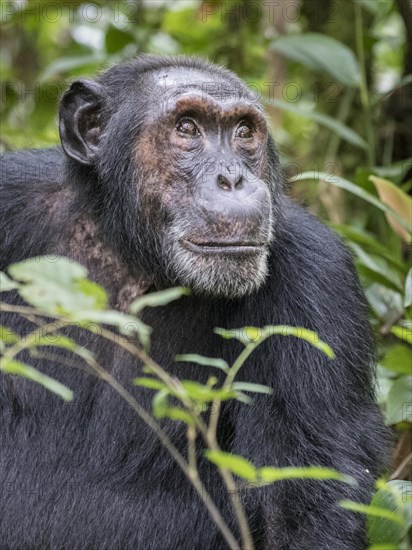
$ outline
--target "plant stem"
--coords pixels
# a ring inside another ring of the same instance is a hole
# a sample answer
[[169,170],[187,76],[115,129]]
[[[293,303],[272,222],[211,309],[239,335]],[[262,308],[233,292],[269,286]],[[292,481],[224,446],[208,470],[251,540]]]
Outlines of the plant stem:
[[354,0],[355,18],[355,30],[357,51],[361,74],[360,87],[360,91],[361,101],[364,113],[367,134],[368,148],[368,161],[369,167],[376,165],[375,152],[375,140],[371,107],[370,105],[368,89],[366,73],[366,66],[364,42],[363,27],[362,8],[360,2]]
[[[195,443],[195,434],[191,444],[189,438],[189,462],[187,462],[155,420],[119,382],[108,372],[104,369],[91,357],[84,356],[83,359],[95,373],[125,400],[149,428],[153,430],[163,445],[176,462],[195,489],[231,550],[240,550],[240,547],[200,479],[196,466]],[[3,357],[12,358],[25,349],[31,346],[37,337],[56,332],[65,327],[75,324],[73,320],[59,319],[61,320],[43,325],[27,335],[24,341],[22,340],[7,349]],[[165,378],[172,381],[172,387],[176,386],[174,379],[156,363],[142,350],[120,337],[120,341],[117,334],[101,327],[103,337],[120,345],[132,354],[137,356],[154,370],[166,375]],[[27,316],[36,314],[36,310],[32,308],[17,306],[1,303],[0,310]],[[60,319],[56,315],[45,313],[49,317]]]

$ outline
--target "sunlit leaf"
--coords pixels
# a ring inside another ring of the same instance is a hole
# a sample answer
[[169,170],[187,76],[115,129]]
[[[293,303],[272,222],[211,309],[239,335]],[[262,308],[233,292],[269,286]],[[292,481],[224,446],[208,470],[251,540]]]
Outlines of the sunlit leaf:
[[0,341],[1,341],[7,345],[10,345],[15,343],[20,339],[18,335],[11,329],[8,327],[0,325]]
[[354,484],[354,479],[349,476],[332,469],[321,467],[287,467],[283,468],[271,467],[265,467],[258,469],[259,479],[266,483],[289,479],[304,479],[327,480],[336,480],[351,484]]
[[398,344],[390,347],[387,351],[382,361],[382,365],[386,368],[396,373],[412,375],[412,350],[408,347],[404,345]]
[[252,463],[243,457],[220,451],[207,450],[205,454],[208,459],[218,467],[227,469],[239,477],[240,477],[249,481],[255,481],[257,478],[256,470]]
[[99,310],[104,308],[107,302],[107,296],[105,290],[95,283],[86,279],[87,269],[75,262],[63,257],[57,256],[49,257],[45,256],[30,259],[11,265],[8,270],[14,279],[27,283],[19,288],[20,295],[30,304],[44,311],[56,313],[71,313],[83,310]]
[[197,402],[202,403],[210,402],[214,400],[227,400],[236,397],[236,393],[232,390],[228,388],[214,389],[208,387],[197,382],[190,380],[185,380],[181,382],[183,387],[186,391],[188,396],[192,399]]
[[163,388],[157,392],[153,398],[152,403],[153,414],[155,418],[159,419],[165,417],[168,409],[168,400],[169,392],[167,388]]
[[166,388],[166,385],[158,379],[145,377],[138,377],[133,380],[133,384],[136,385],[150,389],[161,390]]
[[171,420],[183,422],[189,426],[194,425],[194,421],[190,414],[182,409],[175,407],[168,407],[164,414],[164,417],[170,418]]
[[9,278],[4,272],[0,272],[0,292],[6,292],[15,289],[19,288],[20,285],[14,281]]
[[402,326],[396,325],[398,326],[392,326],[391,331],[394,335],[410,344],[412,344],[412,323],[407,324],[409,325]]

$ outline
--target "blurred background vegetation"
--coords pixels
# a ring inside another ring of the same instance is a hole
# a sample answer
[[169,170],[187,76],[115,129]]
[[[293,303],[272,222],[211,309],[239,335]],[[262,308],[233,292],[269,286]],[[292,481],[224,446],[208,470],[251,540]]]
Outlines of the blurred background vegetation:
[[204,56],[237,72],[266,104],[268,117],[290,185],[291,194],[337,230],[352,249],[369,304],[379,343],[378,396],[388,424],[394,428],[395,448],[389,477],[411,480],[412,372],[412,314],[411,228],[412,144],[412,4],[410,0],[139,0],[96,2],[21,1],[1,3],[1,150],[58,144],[57,117],[59,97],[72,79],[80,75],[94,75],[105,67],[142,52]]

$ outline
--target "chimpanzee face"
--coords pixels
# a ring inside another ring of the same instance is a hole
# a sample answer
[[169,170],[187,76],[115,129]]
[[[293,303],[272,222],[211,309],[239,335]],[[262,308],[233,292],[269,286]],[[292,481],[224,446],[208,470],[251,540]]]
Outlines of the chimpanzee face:
[[[140,98],[128,100],[120,119],[129,117],[131,121],[125,143],[129,142],[130,126],[137,127],[132,118],[142,104],[146,106],[144,115],[139,111],[139,131],[135,134],[131,162],[133,177],[123,184],[128,186],[128,196],[136,195],[135,216],[139,234],[136,238],[145,255],[156,255],[153,264],[169,283],[187,286],[198,292],[217,296],[240,297],[258,288],[266,278],[269,245],[272,239],[273,211],[268,168],[268,133],[266,121],[261,109],[247,89],[236,87],[206,72],[184,68],[171,68],[153,72],[147,79]],[[89,112],[87,124],[83,123],[83,132],[95,159],[103,156],[102,167],[109,154],[110,136],[119,136],[123,132],[109,120],[105,127],[102,144],[96,136],[100,124],[93,123]],[[62,132],[63,148],[71,154]],[[112,146],[121,147],[117,140]],[[129,207],[128,216],[134,216]]]

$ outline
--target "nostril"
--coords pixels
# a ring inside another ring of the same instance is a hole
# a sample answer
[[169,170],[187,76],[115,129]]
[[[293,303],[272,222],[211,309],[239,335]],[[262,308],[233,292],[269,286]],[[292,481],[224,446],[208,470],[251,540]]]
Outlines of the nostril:
[[229,181],[226,177],[222,175],[218,175],[217,180],[217,186],[224,190],[228,190],[230,191],[232,187]]

